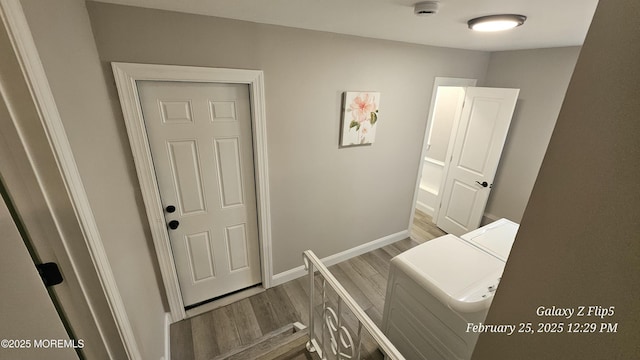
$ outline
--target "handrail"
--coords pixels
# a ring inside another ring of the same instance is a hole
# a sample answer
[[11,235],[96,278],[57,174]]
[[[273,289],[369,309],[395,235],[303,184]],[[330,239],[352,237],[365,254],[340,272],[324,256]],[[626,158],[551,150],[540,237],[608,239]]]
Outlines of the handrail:
[[[311,351],[318,351],[322,357],[321,351],[317,346],[317,339],[314,339],[314,274],[316,269],[320,273],[325,280],[338,296],[346,305],[359,322],[369,333],[384,354],[391,360],[406,360],[402,355],[350,295],[314,253],[310,250],[303,251],[303,260],[309,276],[310,286],[309,294],[310,298],[309,317],[309,329],[310,341],[306,347]],[[338,349],[337,353],[340,354],[340,347],[345,343],[341,333],[336,345]],[[341,328],[339,317],[337,328]],[[358,330],[358,337],[360,337],[360,327]],[[340,315],[340,302],[338,312]],[[348,333],[346,336],[351,337]]]

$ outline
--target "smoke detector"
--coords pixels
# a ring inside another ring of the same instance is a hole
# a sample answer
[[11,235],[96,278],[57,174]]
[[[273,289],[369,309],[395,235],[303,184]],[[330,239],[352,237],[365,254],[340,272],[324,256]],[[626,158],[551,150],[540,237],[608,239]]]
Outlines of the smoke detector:
[[419,16],[424,16],[433,15],[437,13],[439,8],[439,2],[437,1],[422,1],[424,2],[419,2],[414,5],[414,13]]

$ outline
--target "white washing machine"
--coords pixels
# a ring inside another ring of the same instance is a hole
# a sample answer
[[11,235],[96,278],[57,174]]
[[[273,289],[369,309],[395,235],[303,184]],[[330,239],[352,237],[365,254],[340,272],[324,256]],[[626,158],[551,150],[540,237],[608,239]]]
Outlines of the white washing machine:
[[409,360],[470,359],[479,334],[466,331],[468,323],[483,323],[501,276],[519,225],[503,218],[497,221],[461,236],[446,235],[417,246],[393,258],[391,263],[386,296],[382,330],[403,355]]

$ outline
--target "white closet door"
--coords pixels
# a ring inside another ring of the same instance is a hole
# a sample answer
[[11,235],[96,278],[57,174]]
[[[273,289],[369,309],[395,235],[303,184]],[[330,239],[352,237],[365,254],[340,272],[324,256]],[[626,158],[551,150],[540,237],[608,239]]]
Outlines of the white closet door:
[[465,101],[457,129],[452,137],[452,149],[439,210],[436,222],[437,226],[447,232],[458,236],[475,229],[480,225],[506,138],[516,103],[519,89],[468,87],[465,94]]

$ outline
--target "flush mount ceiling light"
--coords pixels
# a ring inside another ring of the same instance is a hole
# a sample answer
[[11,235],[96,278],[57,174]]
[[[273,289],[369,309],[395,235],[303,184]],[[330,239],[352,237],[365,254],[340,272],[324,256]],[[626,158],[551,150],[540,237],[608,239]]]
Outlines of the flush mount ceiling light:
[[507,30],[524,24],[527,16],[512,14],[502,14],[498,15],[492,15],[475,18],[468,21],[469,30],[480,31],[487,32]]

